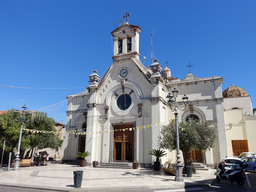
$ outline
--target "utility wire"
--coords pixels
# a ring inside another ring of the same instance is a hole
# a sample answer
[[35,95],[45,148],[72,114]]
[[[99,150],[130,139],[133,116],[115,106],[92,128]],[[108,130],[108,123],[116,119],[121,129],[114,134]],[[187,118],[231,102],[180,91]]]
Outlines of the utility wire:
[[10,88],[14,88],[27,89],[78,89],[87,88],[85,87],[72,87],[66,88],[68,87],[64,88],[42,88],[28,87],[22,87],[14,86],[4,85],[0,85],[0,87],[5,87],[8,91]]

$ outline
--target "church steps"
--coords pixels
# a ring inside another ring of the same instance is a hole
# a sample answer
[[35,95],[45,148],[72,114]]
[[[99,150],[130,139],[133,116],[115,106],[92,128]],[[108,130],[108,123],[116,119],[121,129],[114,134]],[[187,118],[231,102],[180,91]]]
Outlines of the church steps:
[[107,168],[122,169],[131,169],[132,167],[132,163],[125,163],[121,162],[123,163],[115,162],[111,162],[113,163],[102,163],[97,166],[99,168]]
[[208,170],[212,168],[206,166],[205,164],[198,162],[193,162],[193,164],[196,170],[203,170],[207,171]]

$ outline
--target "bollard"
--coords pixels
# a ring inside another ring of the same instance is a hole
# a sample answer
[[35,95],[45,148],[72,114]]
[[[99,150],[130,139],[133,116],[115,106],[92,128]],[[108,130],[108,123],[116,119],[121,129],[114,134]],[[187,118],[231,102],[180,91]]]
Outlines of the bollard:
[[0,170],[2,170],[2,166],[4,153],[5,145],[5,141],[4,139],[3,148],[2,155],[0,167]]
[[74,176],[74,187],[76,188],[80,188],[82,183],[83,175],[83,171],[75,171],[73,172]]
[[9,152],[9,156],[8,165],[7,171],[10,171],[11,160],[12,152]]

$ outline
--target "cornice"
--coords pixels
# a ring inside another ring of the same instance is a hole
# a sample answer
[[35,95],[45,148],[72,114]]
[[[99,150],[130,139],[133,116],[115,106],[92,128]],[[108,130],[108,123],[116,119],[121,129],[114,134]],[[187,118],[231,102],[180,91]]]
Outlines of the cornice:
[[68,115],[74,113],[81,113],[86,112],[89,110],[87,109],[83,109],[79,110],[69,110],[65,112],[68,114]]
[[152,102],[157,101],[158,102],[159,101],[166,105],[168,103],[161,97],[151,97],[150,100]]
[[118,55],[112,56],[113,60],[115,61],[126,60],[132,58],[130,57],[135,57],[136,55],[140,56],[140,54],[135,51],[135,52],[130,53],[126,53]]
[[187,86],[201,84],[216,82],[219,82],[223,83],[223,78],[219,77],[214,77],[210,78],[206,78],[195,80],[183,80],[176,82],[171,82],[166,84],[167,87],[178,86]]
[[[208,103],[219,102],[223,102],[223,98],[217,98],[213,99],[208,99],[196,100],[192,101],[190,100],[187,102],[190,104],[197,104]],[[185,103],[182,101],[180,101],[176,103],[180,104],[178,105],[183,104]]]

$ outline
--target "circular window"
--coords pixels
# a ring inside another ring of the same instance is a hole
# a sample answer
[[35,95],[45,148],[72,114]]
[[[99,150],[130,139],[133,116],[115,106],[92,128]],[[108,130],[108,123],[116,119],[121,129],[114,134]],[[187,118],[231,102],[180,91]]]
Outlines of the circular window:
[[119,96],[117,100],[117,105],[119,109],[124,110],[128,109],[130,107],[131,103],[131,97],[127,94],[123,94]]

